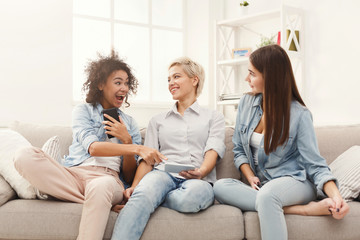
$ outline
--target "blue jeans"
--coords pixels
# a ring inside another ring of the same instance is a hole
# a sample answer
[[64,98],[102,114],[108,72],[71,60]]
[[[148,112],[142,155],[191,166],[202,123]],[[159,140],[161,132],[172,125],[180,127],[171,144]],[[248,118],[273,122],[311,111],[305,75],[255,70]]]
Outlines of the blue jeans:
[[269,181],[261,187],[259,191],[256,190],[236,179],[222,179],[217,181],[214,185],[215,198],[221,203],[231,205],[239,208],[244,211],[257,211],[260,222],[261,234],[263,240],[288,240],[287,229],[283,208],[285,206],[305,204],[315,199],[316,197],[316,189],[313,184],[307,180],[304,182],[298,181],[291,177],[281,177]]
[[207,208],[213,204],[214,198],[214,193],[211,185],[205,181],[201,180],[193,179],[188,180],[184,179],[176,178],[166,172],[155,169],[144,176],[143,178],[135,189],[131,197],[119,214],[113,230],[112,240],[124,240],[140,239],[141,236],[151,215],[160,204],[165,207],[184,213],[193,213]]

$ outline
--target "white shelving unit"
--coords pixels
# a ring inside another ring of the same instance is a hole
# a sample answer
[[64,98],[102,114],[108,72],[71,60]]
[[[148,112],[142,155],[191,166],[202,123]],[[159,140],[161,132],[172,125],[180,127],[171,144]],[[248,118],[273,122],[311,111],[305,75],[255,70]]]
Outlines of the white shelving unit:
[[[280,9],[249,15],[236,19],[222,20],[216,23],[215,49],[216,55],[215,59],[216,95],[216,106],[219,111],[223,112],[227,125],[234,125],[235,121],[237,105],[241,96],[250,90],[245,80],[247,73],[248,57],[244,57],[232,58],[233,49],[251,47],[252,51],[256,50],[256,46],[260,41],[261,36],[269,36],[269,33],[262,33],[270,28],[275,29],[274,35],[280,32],[281,36],[281,41],[280,45],[286,50],[292,62],[294,74],[301,94],[304,95],[302,91],[303,87],[304,55],[304,32],[303,13],[301,9],[292,7],[282,4]],[[249,35],[253,35],[253,39],[247,41],[243,38]],[[299,39],[296,36],[298,33]],[[290,50],[295,48],[296,50]]]

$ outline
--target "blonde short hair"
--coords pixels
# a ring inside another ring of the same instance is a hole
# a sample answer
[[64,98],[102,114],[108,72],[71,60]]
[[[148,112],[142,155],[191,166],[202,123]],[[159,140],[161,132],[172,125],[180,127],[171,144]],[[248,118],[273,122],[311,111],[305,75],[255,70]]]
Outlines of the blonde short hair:
[[187,57],[181,57],[176,59],[170,64],[168,70],[172,67],[177,65],[182,66],[182,67],[184,71],[188,76],[189,77],[197,77],[198,79],[198,83],[196,91],[196,97],[199,97],[202,91],[204,84],[205,77],[205,73],[203,67],[199,64]]

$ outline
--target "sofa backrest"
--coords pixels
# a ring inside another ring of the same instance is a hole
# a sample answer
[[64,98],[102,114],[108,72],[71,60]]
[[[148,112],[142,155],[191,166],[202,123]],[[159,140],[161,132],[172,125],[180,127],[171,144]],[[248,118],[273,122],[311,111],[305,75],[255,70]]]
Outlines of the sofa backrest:
[[341,126],[321,127],[315,128],[315,130],[317,137],[320,154],[326,159],[328,164],[335,160],[338,156],[344,152],[352,146],[356,145],[360,145],[360,125],[350,125],[346,126]]
[[[353,125],[351,126],[336,126],[315,128],[316,135],[318,140],[319,149],[322,156],[326,159],[328,164],[335,160],[338,156],[349,148],[354,145],[360,145],[360,125]],[[67,126],[62,126],[40,125],[14,121],[10,126],[11,129],[16,131],[23,135],[33,146],[40,147],[51,137],[56,135],[60,138],[61,155],[68,154],[68,148],[72,141],[72,134],[71,127]],[[234,155],[232,151],[233,147],[232,138],[234,131],[233,127],[226,127],[226,134],[225,138],[226,150],[224,158],[219,161],[216,166],[217,178],[233,178],[240,179],[240,174],[233,164]],[[146,132],[145,128],[140,130],[142,137],[142,142],[143,144]]]
[[50,125],[36,124],[13,121],[9,127],[13,130],[19,133],[27,139],[33,146],[41,148],[48,139],[54,136],[58,136],[60,144],[60,151],[61,157],[68,155],[69,151],[69,147],[72,142],[72,130],[70,126],[58,126]]
[[[328,164],[335,160],[338,156],[344,152],[352,146],[356,145],[360,145],[360,125],[350,125],[348,126],[339,126],[321,127],[315,128],[316,138],[317,136],[319,150],[321,155],[325,158]],[[231,127],[226,127],[226,153],[224,157],[217,165],[217,179],[229,177],[239,179],[240,177],[239,171],[235,167],[233,162],[234,156],[232,149],[233,148],[232,137],[235,130]],[[244,181],[246,179],[241,179]]]

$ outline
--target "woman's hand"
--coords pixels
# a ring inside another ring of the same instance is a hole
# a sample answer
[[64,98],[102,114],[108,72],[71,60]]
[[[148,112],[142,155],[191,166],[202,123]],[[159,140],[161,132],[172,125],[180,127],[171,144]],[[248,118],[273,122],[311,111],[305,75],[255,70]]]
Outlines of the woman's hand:
[[167,160],[167,158],[162,154],[158,151],[152,148],[147,147],[142,145],[139,145],[139,150],[137,155],[141,156],[144,161],[149,165],[153,166],[155,163],[159,163],[163,161],[161,160]]
[[345,217],[345,215],[349,212],[350,208],[346,201],[341,197],[339,196],[335,196],[331,198],[333,202],[332,206],[328,209],[330,210],[333,217],[333,218],[337,219],[341,219]]
[[119,139],[122,143],[127,144],[132,144],[132,139],[130,135],[127,130],[126,126],[120,115],[118,120],[113,118],[107,114],[103,114],[111,121],[103,121],[103,125],[104,123],[105,125],[104,129],[106,130],[105,133],[108,134],[109,134]]
[[258,177],[254,176],[253,176],[249,178],[248,181],[251,187],[252,188],[256,190],[258,190],[258,188],[256,188],[260,185],[260,181]]
[[202,173],[201,169],[197,168],[196,169],[187,171],[182,171],[178,174],[181,176],[187,179],[202,179]]
[[134,190],[134,189],[135,188],[131,187],[123,191],[123,199],[121,203],[117,205],[114,205],[111,210],[116,212],[119,213],[122,208],[124,208],[125,205],[131,196]]

